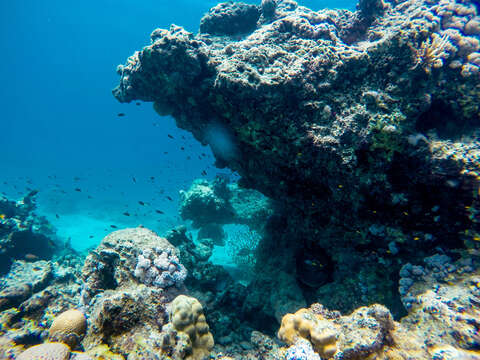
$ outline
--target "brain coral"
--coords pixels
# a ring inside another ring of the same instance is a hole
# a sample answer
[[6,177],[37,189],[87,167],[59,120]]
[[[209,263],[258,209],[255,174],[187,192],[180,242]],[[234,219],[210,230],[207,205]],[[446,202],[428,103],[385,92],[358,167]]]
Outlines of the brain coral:
[[85,334],[87,327],[87,322],[85,316],[81,311],[75,309],[71,309],[62,313],[55,318],[49,330],[49,340],[54,341],[59,341],[68,345],[73,349],[77,346]]
[[51,342],[53,343],[47,343],[34,346],[31,347],[26,350],[17,357],[17,360],[68,360],[70,356],[70,349],[65,344],[59,343]]

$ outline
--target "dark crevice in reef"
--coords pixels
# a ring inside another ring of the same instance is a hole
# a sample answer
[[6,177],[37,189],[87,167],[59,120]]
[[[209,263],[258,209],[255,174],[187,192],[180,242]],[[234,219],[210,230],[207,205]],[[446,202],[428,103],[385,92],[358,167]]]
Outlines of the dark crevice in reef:
[[455,113],[450,105],[440,100],[434,100],[428,110],[421,114],[421,115],[416,122],[416,130],[424,134],[432,130],[433,130],[440,139],[445,139],[460,140],[463,135],[468,135],[480,126],[480,118],[467,118]]

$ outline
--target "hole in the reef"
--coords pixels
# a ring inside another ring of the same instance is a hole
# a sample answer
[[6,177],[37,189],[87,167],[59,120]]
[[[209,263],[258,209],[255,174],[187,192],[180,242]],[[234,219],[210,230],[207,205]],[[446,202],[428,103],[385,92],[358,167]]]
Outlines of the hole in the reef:
[[430,108],[419,117],[416,123],[416,129],[418,132],[425,133],[432,130],[436,132],[441,139],[454,139],[459,138],[463,135],[468,134],[474,127],[479,125],[479,121],[463,117],[459,114],[455,114],[452,108],[444,102],[440,100],[434,100],[431,105]]
[[43,342],[41,337],[40,334],[36,333],[27,333],[29,334],[24,334],[15,338],[14,340],[17,345],[31,346],[40,344]]
[[296,257],[296,272],[298,281],[303,285],[310,288],[317,288],[331,281],[332,281],[333,263],[324,249],[316,245],[312,245],[303,249]]
[[101,282],[102,286],[103,284],[103,290],[114,289],[116,289],[118,284],[117,283],[114,277],[114,270],[113,266],[109,265],[110,266],[105,266],[105,268],[100,272]]

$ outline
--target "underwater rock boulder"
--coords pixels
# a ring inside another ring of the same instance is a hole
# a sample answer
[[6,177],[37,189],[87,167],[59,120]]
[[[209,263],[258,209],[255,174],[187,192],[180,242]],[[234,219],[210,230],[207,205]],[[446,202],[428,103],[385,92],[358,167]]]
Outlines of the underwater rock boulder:
[[228,182],[220,177],[210,181],[200,179],[196,179],[188,190],[180,192],[181,202],[179,211],[183,220],[192,220],[194,227],[204,228],[204,232],[210,227],[225,224],[245,224],[257,230],[261,229],[265,226],[266,220],[273,212],[271,201],[260,193],[254,190],[242,188],[235,182]]
[[42,260],[48,260],[55,254],[58,249],[52,239],[55,237],[55,231],[53,227],[46,218],[35,214],[34,211],[36,208],[35,197],[38,191],[34,190],[29,193],[20,200],[15,202],[0,195],[0,274],[7,273],[14,259],[31,261]]
[[200,32],[215,35],[236,35],[247,34],[251,32],[255,29],[261,13],[259,8],[255,5],[231,1],[218,4],[209,10],[209,12],[200,20]]
[[0,279],[0,311],[13,307],[17,307],[30,297],[35,293],[39,292],[48,286],[53,279],[53,270],[50,262],[46,261],[27,262],[19,260],[17,260],[12,265],[8,274]]
[[[163,252],[165,252],[166,260],[170,264],[170,257],[174,262],[177,252],[176,248],[167,241],[146,228],[139,227],[116,231],[106,236],[97,248],[88,255],[83,266],[82,275],[84,286],[82,293],[85,305],[98,293],[105,291],[135,287],[145,279],[146,273],[156,272],[157,275],[161,275],[158,269],[151,264],[156,260],[161,261]],[[173,265],[174,268],[160,269],[170,273],[181,269],[181,264]],[[150,266],[146,266],[147,259]],[[148,254],[147,258],[142,254]],[[181,287],[180,281],[177,287]]]
[[402,325],[411,332],[424,339],[426,344],[451,346],[467,350],[478,350],[480,346],[480,336],[478,330],[480,326],[480,257],[476,256],[469,256],[467,252],[459,260],[455,261],[444,255],[437,255],[425,259],[425,267],[418,265],[411,267],[405,265],[402,269],[400,282],[404,287],[407,279],[411,280],[411,284],[404,293],[402,299],[409,311],[409,315],[401,320]]
[[116,231],[106,236],[97,248],[88,255],[83,266],[82,275],[84,283],[82,291],[81,302],[91,324],[82,343],[88,349],[107,343],[115,353],[140,355],[143,347],[151,348],[154,354],[159,345],[154,340],[160,337],[162,325],[166,322],[166,305],[181,292],[186,290],[183,284],[186,274],[186,270],[176,257],[178,252],[174,246],[148,229],[140,227]]

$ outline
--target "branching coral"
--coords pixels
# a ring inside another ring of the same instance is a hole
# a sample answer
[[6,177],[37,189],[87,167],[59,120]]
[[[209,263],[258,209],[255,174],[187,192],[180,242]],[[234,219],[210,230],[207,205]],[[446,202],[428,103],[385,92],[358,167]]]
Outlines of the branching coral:
[[450,37],[446,34],[442,37],[435,33],[433,33],[431,37],[422,42],[419,49],[414,49],[415,57],[415,64],[412,69],[412,70],[420,66],[424,69],[427,74],[431,73],[432,68],[441,68],[445,59],[449,58],[449,53],[448,49],[450,45]]

